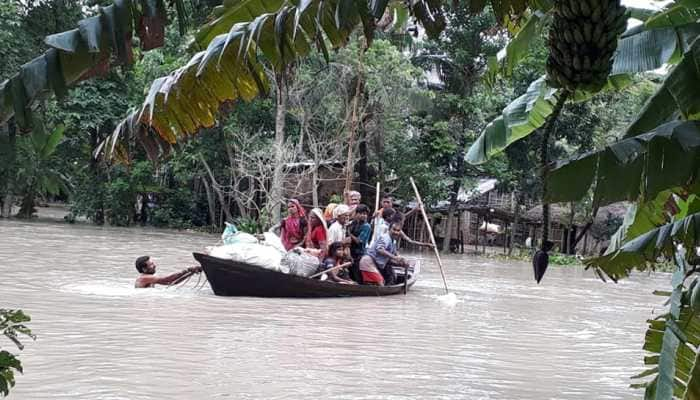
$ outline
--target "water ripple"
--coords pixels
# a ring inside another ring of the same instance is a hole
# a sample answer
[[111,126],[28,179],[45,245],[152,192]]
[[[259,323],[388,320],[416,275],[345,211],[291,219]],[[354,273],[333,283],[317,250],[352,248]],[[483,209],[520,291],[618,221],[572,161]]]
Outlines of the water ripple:
[[540,286],[533,281],[528,263],[504,263],[476,258],[446,256],[444,262],[451,295],[445,298],[441,277],[435,265],[425,264],[423,277],[409,295],[384,298],[328,299],[269,299],[216,297],[207,286],[199,291],[192,280],[185,288],[133,289],[135,257],[146,253],[155,257],[163,274],[193,264],[191,253],[217,241],[217,236],[181,232],[9,221],[0,221],[0,305],[23,308],[32,315],[31,326],[38,336],[21,354],[26,374],[19,376],[12,398],[23,399],[332,399],[632,399],[640,394],[628,389],[629,376],[642,369],[642,343],[646,318],[663,303],[650,292],[668,286],[668,275],[637,275],[618,284],[605,284],[581,268],[551,268]]

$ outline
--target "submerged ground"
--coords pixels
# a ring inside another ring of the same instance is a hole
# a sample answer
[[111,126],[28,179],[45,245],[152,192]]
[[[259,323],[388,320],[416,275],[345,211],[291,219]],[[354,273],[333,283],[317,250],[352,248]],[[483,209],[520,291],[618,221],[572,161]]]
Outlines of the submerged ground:
[[534,283],[528,263],[508,263],[471,257],[445,256],[447,280],[458,301],[455,305],[440,301],[442,281],[429,253],[418,255],[427,259],[422,278],[406,297],[308,300],[215,297],[208,287],[196,291],[193,280],[184,288],[133,289],[134,258],[145,253],[156,257],[160,272],[170,272],[194,263],[190,253],[217,242],[218,236],[170,231],[111,228],[43,222],[0,221],[0,308],[22,308],[33,317],[31,327],[38,336],[21,354],[26,374],[19,377],[11,399],[289,399],[312,398],[359,399],[424,398],[459,399],[634,399],[640,395],[628,388],[630,375],[642,370],[642,344],[646,319],[662,309],[662,300],[650,292],[668,287],[668,275],[637,275],[618,284],[602,284],[592,273],[577,267],[552,267],[539,286]]

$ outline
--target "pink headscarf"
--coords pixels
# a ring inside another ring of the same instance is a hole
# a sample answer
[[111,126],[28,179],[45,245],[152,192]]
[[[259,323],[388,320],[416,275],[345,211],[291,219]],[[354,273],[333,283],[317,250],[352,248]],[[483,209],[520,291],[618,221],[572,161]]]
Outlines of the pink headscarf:
[[293,203],[296,207],[298,211],[298,212],[297,216],[300,218],[304,218],[306,214],[305,215],[305,211],[300,202],[296,199],[290,199],[289,198],[288,203]]

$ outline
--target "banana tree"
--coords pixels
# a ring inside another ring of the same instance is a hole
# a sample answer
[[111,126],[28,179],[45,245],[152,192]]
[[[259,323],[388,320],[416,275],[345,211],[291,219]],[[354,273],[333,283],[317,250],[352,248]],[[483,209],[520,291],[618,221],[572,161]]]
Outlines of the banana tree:
[[[98,8],[94,16],[81,20],[75,29],[47,36],[45,42],[49,49],[43,54],[23,65],[15,75],[0,83],[0,125],[13,117],[22,131],[32,130],[33,111],[41,100],[51,95],[55,95],[59,98],[65,96],[69,87],[82,80],[105,74],[112,64],[126,66],[133,62],[132,43],[134,36],[138,36],[140,45],[144,51],[162,46],[164,42],[164,28],[167,21],[167,10],[164,0],[115,0],[113,4]],[[185,21],[183,0],[173,0],[181,22]]]
[[24,218],[30,218],[34,213],[35,200],[37,196],[56,195],[62,192],[68,193],[68,179],[53,166],[56,150],[63,138],[64,130],[63,126],[59,126],[49,133],[45,132],[41,122],[34,122],[35,128],[31,135],[21,137],[19,143],[20,161],[16,172],[15,187],[23,196],[20,210],[18,216]]

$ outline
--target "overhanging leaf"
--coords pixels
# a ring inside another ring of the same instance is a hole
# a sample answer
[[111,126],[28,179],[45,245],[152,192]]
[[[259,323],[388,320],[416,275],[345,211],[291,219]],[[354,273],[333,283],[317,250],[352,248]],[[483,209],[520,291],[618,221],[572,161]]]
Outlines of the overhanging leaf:
[[677,3],[672,3],[663,11],[646,20],[645,25],[648,28],[654,28],[677,27],[697,22],[700,17],[700,8],[689,5],[683,4],[683,2],[675,2]]
[[501,72],[506,76],[509,76],[520,61],[524,57],[528,54],[529,46],[540,32],[542,25],[542,15],[538,13],[531,13],[522,27],[503,49],[498,52],[497,57]]
[[694,249],[700,242],[700,213],[696,213],[675,222],[663,225],[647,232],[631,240],[623,245],[615,252],[598,257],[584,260],[585,264],[590,267],[598,268],[614,281],[627,276],[632,269],[645,270],[653,267],[660,257],[672,258],[678,242],[687,248]]
[[680,112],[685,119],[700,119],[700,39],[695,39],[690,48],[684,55],[679,64],[669,73],[664,82],[646,104],[635,120],[626,130],[624,137],[629,138],[650,130],[660,124],[673,119],[676,113]]
[[503,111],[502,115],[492,122],[488,124],[475,143],[470,147],[465,158],[470,164],[480,164],[485,162],[492,156],[500,152],[512,143],[526,136],[544,124],[547,118],[552,112],[556,99],[557,90],[547,87],[544,75],[532,83],[524,94],[509,104]]
[[[700,166],[700,121],[677,121],[662,125],[650,132],[620,141],[577,159],[558,162],[549,175],[548,183],[552,185],[544,200],[551,203],[576,201],[580,199],[590,186],[591,181],[595,182],[594,195],[596,207],[623,200],[635,200],[640,197],[647,199],[653,198],[662,191],[674,187],[692,185],[697,179],[697,173]],[[581,183],[581,187],[564,184],[571,180]],[[579,173],[584,179],[579,179]]]

